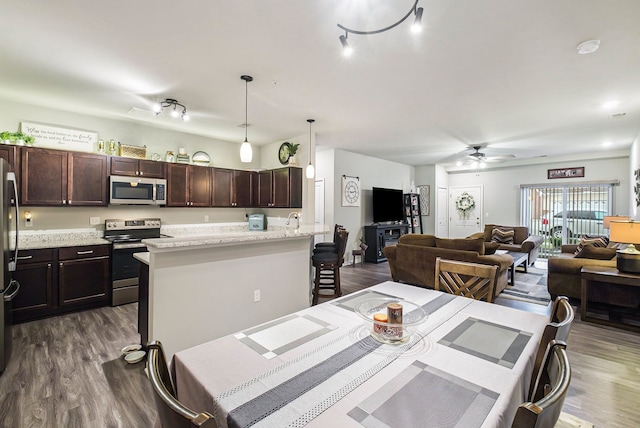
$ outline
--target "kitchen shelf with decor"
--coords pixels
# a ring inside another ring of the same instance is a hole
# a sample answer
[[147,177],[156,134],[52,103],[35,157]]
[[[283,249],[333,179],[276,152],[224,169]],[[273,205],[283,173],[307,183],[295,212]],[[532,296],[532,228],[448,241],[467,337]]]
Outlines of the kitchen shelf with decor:
[[420,200],[420,195],[416,193],[408,193],[403,195],[403,201],[405,216],[406,221],[409,226],[411,233],[422,233],[423,228],[422,223],[422,216]]

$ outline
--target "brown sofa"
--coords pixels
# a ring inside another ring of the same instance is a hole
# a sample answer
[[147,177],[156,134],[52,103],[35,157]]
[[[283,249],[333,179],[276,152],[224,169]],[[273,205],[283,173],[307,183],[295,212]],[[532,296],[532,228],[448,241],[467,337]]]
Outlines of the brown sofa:
[[[561,254],[548,258],[548,275],[547,286],[552,298],[561,295],[577,299],[581,299],[581,268],[586,267],[609,267],[616,268],[616,257],[610,255],[615,254],[615,248],[597,248],[590,246],[583,251],[580,257],[575,256],[577,245],[562,245]],[[589,301],[593,302],[604,303],[633,308],[640,306],[640,293],[632,287],[601,283],[589,288]]]
[[485,242],[488,243],[497,244],[492,242],[493,229],[498,228],[513,229],[514,233],[513,244],[508,244],[502,243],[498,244],[498,249],[503,250],[524,253],[528,253],[528,264],[533,265],[538,257],[539,253],[539,249],[544,240],[543,236],[529,235],[529,229],[525,226],[505,226],[490,224],[486,224],[485,227],[484,232],[478,232],[468,237],[473,238],[483,237]]
[[437,257],[450,260],[485,264],[498,266],[498,272],[495,289],[496,296],[507,286],[507,272],[514,259],[508,255],[484,255],[484,242],[482,238],[470,239],[450,239],[438,238],[434,235],[418,234],[408,234],[400,237],[397,245],[388,246],[384,248],[384,253],[389,263],[392,279],[398,282],[403,282],[429,288],[435,288],[435,262]]

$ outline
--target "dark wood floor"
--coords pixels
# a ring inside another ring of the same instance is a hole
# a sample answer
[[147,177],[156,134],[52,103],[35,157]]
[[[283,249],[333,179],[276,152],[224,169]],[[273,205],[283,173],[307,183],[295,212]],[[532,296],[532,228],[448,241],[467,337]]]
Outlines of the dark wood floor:
[[[0,378],[0,427],[127,427],[149,427],[156,416],[149,383],[144,373],[144,363],[129,365],[120,356],[121,347],[140,341],[136,332],[137,304],[123,306],[102,308],[18,325],[14,327],[14,354],[5,372]],[[640,408],[637,404],[640,393],[640,335],[620,330],[582,322],[578,319],[574,322],[568,345],[573,374],[570,391],[563,408],[566,412],[592,422],[598,427],[635,427],[640,425]],[[341,268],[343,292],[347,294],[390,279],[388,265],[383,263],[349,266]],[[540,305],[532,305],[530,309],[541,310]]]

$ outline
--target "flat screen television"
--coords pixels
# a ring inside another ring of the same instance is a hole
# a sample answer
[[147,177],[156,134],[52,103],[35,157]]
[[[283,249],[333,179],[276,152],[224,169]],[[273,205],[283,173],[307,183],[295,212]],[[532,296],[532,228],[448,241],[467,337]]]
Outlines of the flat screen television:
[[403,190],[373,187],[372,190],[373,212],[373,223],[404,222]]

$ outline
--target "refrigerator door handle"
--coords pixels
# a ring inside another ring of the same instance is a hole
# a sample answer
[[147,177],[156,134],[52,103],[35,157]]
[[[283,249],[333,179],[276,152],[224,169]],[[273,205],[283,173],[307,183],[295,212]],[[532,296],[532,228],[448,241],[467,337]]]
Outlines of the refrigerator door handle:
[[20,287],[20,286],[19,282],[15,280],[11,280],[11,281],[7,290],[11,288],[12,285],[15,285],[16,289],[12,293],[8,294],[5,294],[3,298],[5,302],[11,301],[18,294]]
[[14,254],[13,259],[8,262],[8,271],[15,271],[18,255],[18,249],[19,227],[19,208],[18,197],[17,184],[16,177],[14,172],[7,172],[7,179],[13,182],[13,185],[15,197],[15,233]]

